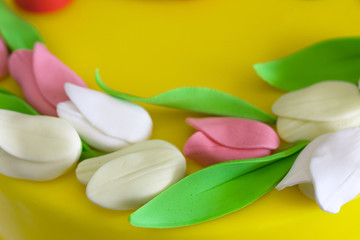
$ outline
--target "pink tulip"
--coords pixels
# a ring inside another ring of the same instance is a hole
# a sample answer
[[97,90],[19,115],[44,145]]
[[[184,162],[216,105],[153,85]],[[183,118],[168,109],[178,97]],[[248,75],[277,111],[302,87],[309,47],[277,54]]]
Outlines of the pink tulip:
[[46,47],[40,43],[36,43],[33,51],[29,50],[18,50],[12,53],[9,59],[9,70],[11,74],[21,87],[28,103],[40,113],[46,115],[57,116],[56,109],[57,104],[61,102],[68,101],[69,99],[64,90],[64,84],[68,82],[84,87],[87,87],[82,79],[56,57],[48,51]]
[[265,124],[257,121],[246,119],[226,117],[215,117],[213,118],[205,118],[199,119],[189,118],[185,121],[197,130],[197,132],[189,138],[184,147],[184,155],[192,159],[197,161],[204,166],[208,166],[217,163],[239,159],[247,159],[263,157],[271,154],[271,150],[279,148],[280,140],[276,133],[272,128]]
[[6,75],[8,70],[7,64],[8,60],[8,50],[3,40],[0,37],[0,79]]

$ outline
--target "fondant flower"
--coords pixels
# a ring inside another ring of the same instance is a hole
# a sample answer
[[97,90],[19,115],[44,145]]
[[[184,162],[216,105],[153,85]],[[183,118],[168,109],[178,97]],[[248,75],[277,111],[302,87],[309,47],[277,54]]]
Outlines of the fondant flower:
[[15,178],[41,181],[53,179],[61,175],[74,165],[81,153],[81,140],[73,127],[65,121],[54,117],[44,116],[36,116],[0,109],[0,173]]
[[288,93],[279,98],[273,106],[273,112],[279,116],[277,123],[278,132],[280,137],[286,141],[291,142],[299,140],[311,140],[323,134],[340,130],[346,128],[360,126],[360,98],[358,86],[347,82],[337,81],[325,81],[300,90]]
[[8,63],[7,65],[8,59],[8,51],[4,41],[3,41],[1,37],[0,38],[0,79],[6,75],[8,70]]
[[81,162],[76,169],[76,174],[78,178],[82,183],[87,184],[86,193],[88,198],[94,203],[106,208],[117,210],[123,210],[134,209],[147,202],[174,183],[181,179],[184,175],[186,170],[186,165],[185,158],[177,148],[170,143],[160,140],[150,140],[144,142],[138,143],[113,153],[94,158]]
[[23,8],[23,9],[31,12],[40,13],[51,12],[59,10],[68,5],[72,0],[50,0],[52,1],[46,0],[15,0],[15,1],[19,7]]
[[265,124],[254,120],[226,117],[215,117],[211,118],[205,118],[199,119],[189,118],[185,121],[198,131],[188,139],[184,147],[184,155],[196,161],[205,166],[211,165],[217,163],[231,160],[255,158],[266,156],[270,154],[272,150],[278,148],[280,140],[276,133],[272,128]]
[[286,187],[298,184],[307,184],[302,188],[309,197],[315,196],[316,201],[322,210],[332,213],[336,213],[340,211],[341,206],[356,197],[360,192],[360,128],[347,128],[334,133],[325,134],[314,139],[300,154],[289,172],[276,188],[280,190]]
[[36,109],[39,113],[47,115],[56,116],[56,107],[59,102],[67,101],[68,98],[64,90],[64,83],[69,82],[83,87],[87,86],[81,78],[46,49],[46,47],[40,43],[35,43],[34,51],[28,50],[17,50],[10,55],[9,62],[9,70],[14,79],[19,83],[24,93],[26,99],[29,104]]
[[80,87],[74,84],[66,83],[65,88],[66,93],[71,100],[57,104],[57,112],[59,117],[65,119],[70,122],[84,140],[90,145],[99,150],[108,152],[117,150],[128,145],[148,139],[152,131],[152,122],[151,118],[146,110],[138,105],[125,100],[117,99],[106,94],[86,88]]

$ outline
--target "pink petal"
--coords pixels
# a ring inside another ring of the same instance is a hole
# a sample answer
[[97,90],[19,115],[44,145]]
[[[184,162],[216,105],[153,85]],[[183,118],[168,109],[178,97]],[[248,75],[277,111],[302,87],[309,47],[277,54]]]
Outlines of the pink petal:
[[7,73],[8,69],[7,65],[8,57],[8,51],[6,46],[3,40],[0,37],[0,78],[4,77]]
[[201,119],[189,118],[185,121],[197,130],[202,132],[211,139],[216,142],[227,147],[247,149],[262,148],[275,149],[279,147],[280,141],[279,137],[272,128],[265,124],[257,121],[246,119],[226,117],[214,117],[212,118],[203,118]]
[[196,161],[205,166],[207,166],[221,162],[239,159],[248,159],[262,157],[269,155],[272,152],[268,149],[261,148],[255,149],[238,149],[226,147],[218,144],[210,139],[205,135],[201,132],[197,132],[189,138],[184,147],[184,155]]
[[58,103],[69,100],[65,92],[64,87],[64,83],[69,82],[82,87],[87,87],[83,80],[79,76],[63,63],[59,59],[49,52],[45,46],[40,43],[35,44],[33,61],[34,65],[34,73],[36,82],[40,91],[47,100],[55,107]]
[[34,75],[32,65],[33,67],[33,52],[29,50],[17,50],[10,55],[9,60],[9,69],[10,73],[14,79],[21,87],[24,93],[27,102],[33,107],[40,113],[46,115],[57,116],[56,112],[56,108],[49,103],[42,95],[40,91],[37,86]]

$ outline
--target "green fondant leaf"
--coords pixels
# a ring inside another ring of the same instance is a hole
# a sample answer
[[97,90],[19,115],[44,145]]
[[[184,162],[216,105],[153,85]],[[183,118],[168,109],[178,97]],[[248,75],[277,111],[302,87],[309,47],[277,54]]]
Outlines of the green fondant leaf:
[[4,89],[0,87],[0,109],[4,109],[32,115],[40,115],[34,109],[23,100]]
[[[9,92],[3,88],[0,88],[0,109],[4,109],[22,113],[32,115],[39,115],[39,113],[35,110],[28,104],[26,102],[15,95]],[[96,151],[90,148],[87,144],[87,143],[82,140],[82,152],[80,157],[80,161],[83,160],[90,158],[96,157],[102,155],[106,154],[105,153]]]
[[82,152],[79,161],[80,162],[84,160],[100,156],[107,154],[104,152],[102,152],[96,151],[89,146],[85,141],[81,139],[82,143]]
[[357,84],[360,76],[360,38],[342,38],[340,39],[336,39],[324,41],[311,46],[285,58],[264,63],[255,64],[254,67],[258,75],[270,84],[280,89],[290,91],[300,89],[321,81],[332,80],[341,80]]
[[272,123],[276,122],[276,118],[248,103],[236,97],[226,93],[224,93],[215,89],[196,87],[187,87],[174,89],[149,98],[144,98],[135,96],[128,94],[115,91],[106,86],[100,77],[98,70],[96,72],[96,80],[99,86],[107,93],[112,96],[123,99],[153,104],[161,106],[193,111],[203,113],[225,116],[246,118],[266,122]]
[[130,217],[130,223],[135,226],[154,228],[165,228],[185,226],[205,222],[243,208],[274,188],[290,169],[301,149],[305,147],[308,142],[303,141],[289,146],[290,148],[266,157],[254,159],[229,161],[205,168],[188,176],[172,186],[132,214]]
[[6,5],[3,0],[0,0],[0,33],[2,37],[10,49],[14,51],[18,49],[28,49],[32,50],[36,42],[43,42],[42,38],[36,29],[30,24],[19,17],[10,10]]

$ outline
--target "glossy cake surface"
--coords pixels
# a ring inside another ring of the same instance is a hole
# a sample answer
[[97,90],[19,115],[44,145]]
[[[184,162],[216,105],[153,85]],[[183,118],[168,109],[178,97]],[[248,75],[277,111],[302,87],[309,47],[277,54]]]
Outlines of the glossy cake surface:
[[[82,77],[89,87],[99,90],[94,78],[95,68],[99,69],[105,83],[117,90],[140,96],[151,96],[177,87],[194,86],[215,88],[245,100],[269,113],[273,102],[284,93],[270,86],[258,77],[252,67],[255,63],[268,61],[286,56],[309,45],[326,39],[359,35],[359,1],[311,1],[289,0],[270,1],[264,0],[245,1],[231,0],[172,0],[162,1],[130,0],[82,1],[76,0],[66,8],[58,12],[47,14],[33,14],[21,11],[10,1],[6,1],[14,11],[34,25],[42,35],[49,50]],[[82,239],[196,239],[241,238],[252,239],[269,237],[300,239],[316,237],[334,239],[345,235],[354,237],[359,235],[357,223],[360,210],[360,200],[355,200],[344,206],[339,214],[334,215],[321,211],[315,202],[302,195],[296,186],[280,191],[274,190],[244,209],[215,220],[194,226],[171,229],[148,229],[131,226],[127,219],[133,211],[112,211],[96,206],[85,197],[85,186],[77,181],[74,169],[64,176],[49,182],[36,182],[13,179],[0,174],[0,234],[5,240]],[[206,116],[200,114],[142,104],[149,111],[154,123],[153,139],[162,139],[172,143],[181,149],[194,130],[185,123],[185,118]],[[11,77],[7,77],[0,85],[22,97],[21,90]],[[187,159],[188,174],[201,169],[199,164]]]

